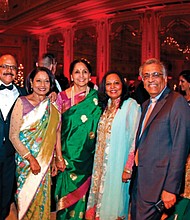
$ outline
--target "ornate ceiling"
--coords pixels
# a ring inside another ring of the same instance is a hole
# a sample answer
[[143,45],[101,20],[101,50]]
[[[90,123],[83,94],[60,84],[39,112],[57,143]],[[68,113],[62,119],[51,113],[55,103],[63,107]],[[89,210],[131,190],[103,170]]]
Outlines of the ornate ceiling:
[[[190,0],[183,1],[167,0],[114,0],[90,0],[86,1],[82,0],[40,0],[36,1],[32,0],[9,0],[9,11],[1,14],[0,17],[0,33],[7,32],[15,31],[22,32],[27,32],[31,34],[36,34],[46,32],[53,29],[57,29],[61,27],[64,27],[70,24],[72,25],[81,21],[95,19],[104,17],[113,16],[119,13],[139,13],[145,10],[149,10],[159,9],[163,10],[165,9],[169,10],[170,8],[176,7],[176,10],[179,10],[179,6],[183,11],[183,7],[185,8],[190,7]],[[0,4],[1,2],[7,0],[0,0]]]

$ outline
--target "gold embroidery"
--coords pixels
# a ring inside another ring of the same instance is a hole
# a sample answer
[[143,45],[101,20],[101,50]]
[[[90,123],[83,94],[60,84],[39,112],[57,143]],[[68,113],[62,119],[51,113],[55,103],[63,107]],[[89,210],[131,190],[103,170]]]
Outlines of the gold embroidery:
[[70,217],[74,218],[75,214],[75,211],[73,210],[71,211],[70,211],[69,215],[70,213]]
[[190,199],[190,154],[187,160],[186,166],[185,179],[185,188],[183,197]]
[[83,202],[85,202],[86,198],[85,200],[86,196],[85,194],[82,199]]
[[79,219],[83,219],[84,214],[85,213],[81,212],[79,214]]
[[77,178],[77,175],[75,173],[71,173],[70,176],[70,177],[74,182]]
[[81,118],[82,122],[85,123],[88,119],[86,115],[82,115]]
[[[68,203],[67,200],[67,196],[62,197],[58,202],[57,205],[57,210],[60,210],[65,208],[65,205],[66,207]],[[58,201],[58,196],[57,199]]]
[[96,138],[95,137],[95,133],[91,131],[89,134],[89,138],[92,139]]

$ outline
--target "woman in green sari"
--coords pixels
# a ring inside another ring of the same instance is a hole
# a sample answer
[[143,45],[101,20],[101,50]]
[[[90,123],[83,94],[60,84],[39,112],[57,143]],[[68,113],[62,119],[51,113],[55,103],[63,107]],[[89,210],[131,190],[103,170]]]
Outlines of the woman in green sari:
[[[60,132],[60,115],[58,111],[46,95],[47,95],[53,86],[54,78],[50,70],[44,67],[40,67],[34,69],[30,74],[28,78],[27,88],[28,88],[29,95],[18,98],[12,113],[10,128],[10,139],[18,153],[16,155],[16,178],[17,182],[16,201],[18,212],[18,220],[31,219],[50,220],[50,188],[51,184],[50,167],[55,149],[55,147],[58,155],[61,149]],[[64,169],[64,164],[63,161],[59,163],[59,168],[62,172]],[[56,166],[55,169],[56,174]]]
[[[57,176],[55,195],[57,203],[57,219],[67,220],[68,219],[83,219],[85,215],[87,197],[90,185],[94,154],[97,126],[101,112],[98,102],[97,91],[88,87],[88,83],[90,79],[91,71],[90,63],[85,59],[78,59],[80,60],[75,60],[71,63],[70,68],[71,80],[74,82],[72,87],[58,94],[57,104],[62,114],[62,130],[61,134],[62,148],[62,155],[66,164],[66,168],[64,172],[60,172]],[[62,158],[58,158],[58,160],[62,160]]]

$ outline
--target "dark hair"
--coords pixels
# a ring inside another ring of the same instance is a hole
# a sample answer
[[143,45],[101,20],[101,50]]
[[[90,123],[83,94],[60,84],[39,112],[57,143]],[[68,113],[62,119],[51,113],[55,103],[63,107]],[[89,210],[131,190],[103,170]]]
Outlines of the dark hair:
[[99,98],[99,102],[100,106],[104,109],[103,110],[106,108],[108,101],[109,98],[107,94],[106,93],[106,79],[108,75],[115,74],[120,78],[122,85],[122,91],[121,98],[119,106],[120,109],[123,103],[125,99],[126,101],[129,97],[128,87],[126,83],[122,74],[118,71],[113,71],[111,70],[107,72],[102,79],[102,81],[99,86],[98,92]]
[[50,70],[48,68],[44,67],[37,67],[33,69],[28,75],[26,79],[26,89],[29,94],[33,93],[32,92],[31,84],[31,80],[33,82],[34,79],[38,72],[42,71],[46,72],[49,78],[50,82],[50,91],[47,93],[50,93],[53,89],[55,85],[55,80],[54,76]]
[[92,75],[92,68],[90,63],[87,59],[83,58],[79,58],[81,59],[76,59],[72,62],[71,62],[69,70],[70,75],[71,75],[76,64],[81,62],[81,63],[85,64],[85,65],[87,68],[90,74],[91,73]]
[[184,70],[178,75],[181,76],[186,80],[187,80],[188,83],[190,83],[190,70]]
[[42,55],[42,59],[44,59],[48,58],[50,63],[52,64],[56,64],[56,60],[54,54],[50,53],[45,53]]

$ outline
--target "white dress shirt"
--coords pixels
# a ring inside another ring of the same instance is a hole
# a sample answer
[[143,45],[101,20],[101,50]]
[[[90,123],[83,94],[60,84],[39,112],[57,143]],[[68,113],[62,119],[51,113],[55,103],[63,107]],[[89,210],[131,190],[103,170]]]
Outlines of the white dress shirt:
[[[16,87],[13,84],[13,89],[11,90],[8,89],[0,90],[0,109],[2,113],[4,120],[6,120],[6,118],[9,112],[17,98],[18,98],[19,94],[19,93]],[[0,82],[0,85],[3,84],[1,80]],[[10,83],[9,85],[11,85]],[[7,84],[6,86],[8,86]]]

